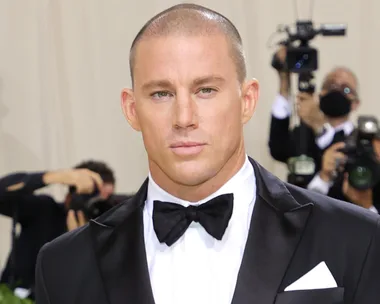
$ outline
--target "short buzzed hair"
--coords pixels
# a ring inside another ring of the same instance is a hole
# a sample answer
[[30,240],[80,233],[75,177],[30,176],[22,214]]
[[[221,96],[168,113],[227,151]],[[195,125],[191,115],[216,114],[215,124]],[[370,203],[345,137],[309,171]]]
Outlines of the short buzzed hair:
[[230,46],[231,56],[236,66],[236,71],[240,82],[244,81],[246,77],[246,65],[241,36],[236,28],[230,20],[221,14],[205,7],[194,4],[185,3],[173,6],[163,11],[152,18],[146,23],[138,33],[132,43],[129,60],[132,83],[133,85],[133,70],[135,66],[136,52],[136,47],[143,38],[156,37],[162,37],[175,34],[188,35],[205,35],[219,33],[224,34]]

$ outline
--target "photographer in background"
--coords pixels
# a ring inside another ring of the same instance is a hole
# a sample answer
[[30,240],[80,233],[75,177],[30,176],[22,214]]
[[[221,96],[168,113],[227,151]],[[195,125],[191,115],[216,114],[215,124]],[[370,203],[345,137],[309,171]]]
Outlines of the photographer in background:
[[[359,105],[359,99],[357,94],[358,84],[356,76],[348,69],[344,67],[340,67],[334,69],[324,78],[319,96],[312,95],[307,93],[299,93],[296,99],[297,113],[304,126],[304,133],[302,138],[301,133],[301,128],[298,126],[290,130],[290,118],[292,114],[292,105],[290,100],[290,73],[285,70],[278,71],[280,82],[280,89],[272,107],[272,112],[269,141],[269,147],[271,156],[276,160],[285,163],[292,157],[297,156],[297,152],[302,142],[306,140],[306,145],[307,149],[306,154],[314,160],[316,167],[315,172],[320,171],[322,164],[322,156],[325,150],[334,143],[345,139],[354,129],[354,125],[349,120],[349,116],[352,111],[356,110]],[[280,62],[284,64],[286,57],[286,48],[282,47],[276,55]],[[306,188],[311,180],[301,186]],[[336,90],[340,90],[342,94],[336,93]]]
[[[299,125],[290,130],[290,120],[292,106],[289,100],[290,74],[285,70],[279,70],[280,89],[272,108],[269,144],[270,152],[273,158],[286,164],[289,158],[297,156],[297,152],[303,140],[306,140],[307,155],[313,159],[316,166],[314,176],[305,184],[301,186],[313,191],[316,191],[334,198],[354,203],[377,213],[376,205],[379,201],[377,197],[377,184],[375,189],[358,190],[349,185],[347,174],[337,174],[337,163],[343,164],[347,157],[341,150],[345,146],[344,141],[354,132],[354,125],[350,120],[350,114],[357,109],[360,103],[358,93],[358,80],[352,71],[344,67],[338,67],[329,72],[323,81],[319,96],[312,95],[307,93],[298,93],[296,101],[297,113],[306,128],[302,138]],[[284,64],[286,57],[286,48],[282,47],[276,54],[278,61]],[[378,145],[378,139],[373,142],[374,146]]]
[[[8,284],[12,288],[22,289],[33,298],[32,290],[34,286],[36,257],[41,247],[45,244],[69,230],[74,229],[85,224],[87,220],[84,213],[76,208],[77,212],[70,210],[73,199],[86,198],[96,191],[98,191],[99,196],[106,200],[113,194],[115,186],[114,172],[104,163],[96,161],[88,161],[80,164],[73,169],[68,169],[48,172],[32,173],[16,173],[8,175],[0,179],[0,214],[14,218],[21,226],[21,231],[14,244],[14,252],[10,254],[7,264],[1,276],[1,282]],[[52,197],[45,195],[36,195],[33,191],[52,184],[58,184],[70,186],[70,190],[63,204],[57,203]]]
[[[337,199],[353,203],[377,213],[380,208],[380,184],[379,180],[380,168],[380,138],[378,133],[371,141],[371,143],[367,143],[366,152],[364,152],[363,147],[358,147],[356,143],[358,138],[356,129],[350,136],[350,142],[346,137],[345,141],[341,141],[333,144],[325,151],[322,157],[322,165],[321,169],[315,176],[312,181],[308,186],[308,189],[324,194]],[[357,165],[364,164],[372,170],[370,174],[364,170],[353,172],[355,177],[364,180],[373,180],[372,185],[361,190],[351,186],[349,181],[350,175],[347,171],[347,167],[349,156],[354,161],[361,161]],[[371,157],[372,153],[376,162],[368,163],[368,161]],[[360,149],[360,153],[355,153],[354,149]],[[359,158],[365,158],[364,161],[358,158],[358,154],[361,154]]]

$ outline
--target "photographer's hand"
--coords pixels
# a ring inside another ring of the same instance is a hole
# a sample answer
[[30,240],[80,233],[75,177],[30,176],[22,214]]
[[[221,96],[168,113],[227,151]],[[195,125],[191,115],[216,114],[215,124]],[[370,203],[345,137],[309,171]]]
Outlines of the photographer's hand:
[[300,92],[297,96],[297,112],[301,120],[307,125],[313,129],[316,134],[320,131],[323,126],[325,122],[325,118],[322,112],[319,107],[319,102],[314,95],[309,94],[304,92]]
[[343,169],[341,168],[337,168],[337,164],[339,161],[342,165],[346,158],[345,154],[338,151],[341,149],[345,146],[345,142],[339,142],[334,144],[325,151],[322,158],[322,168],[320,172],[320,178],[326,182],[331,182],[334,178],[336,174],[336,170],[339,169]]
[[67,169],[65,170],[60,170],[56,171],[48,172],[43,176],[43,180],[45,184],[62,184],[70,186],[75,186],[77,193],[82,194],[89,194],[93,193],[96,186],[100,192],[103,186],[103,182],[99,174],[91,171],[87,169]]
[[[288,99],[290,94],[290,89],[289,91],[290,85],[290,73],[287,71],[280,70],[278,71],[280,83],[279,94],[283,96],[286,99]],[[285,65],[286,57],[287,50],[285,46],[281,46],[278,51],[277,51],[275,56],[276,56],[281,65]]]
[[355,204],[365,208],[368,209],[372,207],[373,205],[373,194],[372,189],[362,190],[358,190],[349,185],[348,178],[348,174],[346,173],[344,177],[344,179],[342,189],[343,194],[346,196],[349,201]]
[[75,215],[75,211],[73,210],[69,210],[66,220],[67,227],[68,231],[71,231],[76,229],[80,227],[85,225],[87,222],[84,215],[82,211],[77,211],[77,213],[78,221]]

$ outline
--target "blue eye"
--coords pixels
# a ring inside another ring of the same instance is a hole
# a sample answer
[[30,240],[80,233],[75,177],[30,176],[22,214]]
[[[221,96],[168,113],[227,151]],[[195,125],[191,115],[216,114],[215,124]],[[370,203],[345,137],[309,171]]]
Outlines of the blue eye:
[[165,91],[158,91],[160,92],[156,92],[150,95],[154,98],[158,98],[158,99],[162,98],[169,97],[170,93]]
[[210,88],[204,88],[200,90],[201,92],[207,94],[212,92],[214,90]]
[[199,90],[197,94],[204,98],[210,97],[214,95],[215,91],[216,92],[218,91],[212,88],[203,88],[199,89]]

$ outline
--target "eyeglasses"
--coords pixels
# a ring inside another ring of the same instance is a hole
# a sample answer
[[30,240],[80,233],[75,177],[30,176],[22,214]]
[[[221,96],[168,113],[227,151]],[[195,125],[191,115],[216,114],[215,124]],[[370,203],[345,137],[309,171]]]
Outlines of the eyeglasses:
[[342,93],[349,99],[352,101],[357,101],[359,98],[358,94],[356,91],[346,84],[339,85],[335,83],[331,83],[323,88],[327,91],[338,91]]

